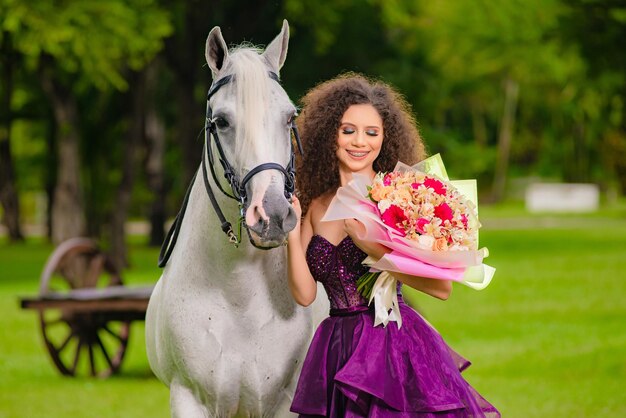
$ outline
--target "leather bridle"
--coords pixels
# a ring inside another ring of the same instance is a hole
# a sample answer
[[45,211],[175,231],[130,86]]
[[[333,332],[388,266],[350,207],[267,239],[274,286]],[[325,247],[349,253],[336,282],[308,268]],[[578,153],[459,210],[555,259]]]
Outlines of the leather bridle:
[[[286,168],[276,163],[263,163],[253,168],[245,174],[240,182],[235,170],[228,160],[220,141],[210,102],[211,97],[222,87],[231,82],[235,82],[234,73],[223,77],[213,82],[207,94],[207,106],[204,130],[205,140],[201,168],[205,188],[214,210],[220,221],[222,230],[227,236],[230,242],[237,247],[241,242],[241,224],[248,228],[244,221],[243,207],[247,196],[246,186],[253,176],[265,170],[279,170],[285,177],[285,197],[290,200],[295,188],[295,151],[291,141],[291,153],[289,162]],[[175,246],[186,210],[191,189],[195,181],[195,174],[186,194],[182,205],[169,231],[161,248],[158,263],[158,267],[164,267],[167,263]],[[237,236],[233,231],[231,223],[225,217],[219,205],[209,182],[204,154],[205,153],[213,180],[221,192],[226,196],[237,201],[240,209],[240,216],[238,222],[239,229]],[[222,186],[215,171],[215,160],[211,145],[212,140],[214,141],[224,176],[230,186],[231,193],[227,192]],[[302,146],[294,119],[292,119],[290,128],[293,133],[300,154],[302,154]],[[280,82],[277,74],[269,71],[268,76],[276,82]]]

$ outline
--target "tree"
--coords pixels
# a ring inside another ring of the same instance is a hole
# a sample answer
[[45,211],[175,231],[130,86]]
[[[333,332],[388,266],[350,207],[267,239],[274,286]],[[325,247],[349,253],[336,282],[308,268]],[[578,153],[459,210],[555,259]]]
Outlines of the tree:
[[2,42],[0,48],[0,61],[2,65],[1,86],[2,98],[0,104],[0,203],[4,210],[3,223],[7,226],[10,240],[15,241],[23,240],[20,224],[19,199],[16,187],[14,167],[11,150],[10,141],[12,118],[11,104],[13,89],[13,79],[15,64],[15,55],[10,32],[4,31],[2,35]]
[[[565,10],[559,1],[514,1],[480,2],[466,0],[449,3],[435,2],[417,3],[409,1],[396,0],[382,2],[385,19],[394,31],[397,45],[408,53],[419,49],[438,73],[432,90],[423,93],[441,97],[439,103],[435,105],[440,116],[434,120],[446,126],[450,119],[466,115],[474,126],[466,135],[476,134],[476,143],[485,144],[484,126],[491,127],[492,133],[486,137],[496,142],[497,152],[491,196],[495,202],[503,197],[512,147],[516,144],[516,135],[519,131],[517,121],[521,112],[527,112],[520,106],[541,107],[547,92],[562,91],[567,81],[581,72],[582,64],[576,51],[563,44],[558,36],[559,20]],[[489,122],[485,125],[485,116]]]
[[[612,169],[622,192],[626,192],[626,76],[624,70],[626,66],[626,54],[624,54],[624,39],[626,39],[626,3],[618,0],[564,0],[567,7],[567,13],[562,20],[564,41],[575,44],[580,50],[587,67],[587,75],[585,94],[581,97],[586,105],[579,118],[587,129],[582,129],[583,135],[600,137],[600,142],[601,164],[608,169]],[[594,140],[592,147],[596,144]]]
[[81,185],[80,146],[80,115],[76,97],[92,85],[102,90],[112,89],[123,90],[129,88],[125,76],[128,68],[138,70],[155,55],[162,45],[162,40],[171,30],[167,14],[151,0],[129,2],[121,0],[105,2],[69,2],[59,5],[42,0],[25,3],[12,0],[3,0],[1,5],[4,13],[3,30],[11,34],[15,42],[15,49],[24,56],[31,71],[37,70],[44,90],[53,109],[57,128],[58,158],[58,169],[52,213],[53,241],[57,243],[69,237],[85,234],[85,227]]

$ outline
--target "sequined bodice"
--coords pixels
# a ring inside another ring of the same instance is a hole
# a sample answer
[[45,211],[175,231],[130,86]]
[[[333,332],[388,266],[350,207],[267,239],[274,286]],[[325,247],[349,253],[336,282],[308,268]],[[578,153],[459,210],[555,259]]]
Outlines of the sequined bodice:
[[314,279],[322,283],[329,297],[331,309],[343,309],[361,305],[366,305],[367,301],[359,294],[356,288],[356,282],[359,277],[367,272],[368,268],[362,265],[362,261],[366,258],[366,254],[355,245],[350,237],[346,237],[336,246],[320,235],[313,235],[306,252],[307,263]]

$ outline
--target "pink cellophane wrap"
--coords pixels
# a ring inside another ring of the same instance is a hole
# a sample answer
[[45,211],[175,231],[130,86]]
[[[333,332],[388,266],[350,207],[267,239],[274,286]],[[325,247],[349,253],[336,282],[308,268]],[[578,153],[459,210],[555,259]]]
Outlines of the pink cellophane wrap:
[[[393,250],[371,265],[371,271],[383,271],[403,273],[414,276],[456,281],[478,290],[485,288],[490,282],[495,272],[494,268],[483,264],[483,259],[488,256],[487,248],[465,251],[434,251],[417,247],[418,243],[402,236],[382,222],[377,205],[368,198],[368,186],[372,185],[369,177],[355,173],[352,180],[345,186],[339,188],[322,221],[330,221],[346,219],[356,219],[365,225],[364,235],[357,238],[367,241],[379,243]],[[399,163],[394,171],[414,170],[438,177],[454,186],[464,186],[456,188],[471,203],[476,205],[475,181],[464,180],[457,182],[449,181],[440,157],[436,155],[412,167]],[[380,295],[389,293],[388,287],[395,287],[396,281],[386,279],[375,282],[371,300],[380,300]],[[384,319],[378,317],[376,321],[384,325],[395,317],[399,317],[399,310]],[[393,306],[377,307],[376,311],[396,311]],[[378,288],[384,284],[385,289]],[[472,221],[478,223],[475,217]]]

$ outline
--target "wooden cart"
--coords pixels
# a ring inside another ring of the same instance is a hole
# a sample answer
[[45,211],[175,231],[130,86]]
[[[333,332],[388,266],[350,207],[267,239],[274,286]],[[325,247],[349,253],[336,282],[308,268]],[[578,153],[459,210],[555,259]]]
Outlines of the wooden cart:
[[150,295],[153,287],[130,288],[123,285],[121,276],[107,255],[102,252],[92,240],[84,238],[75,238],[64,242],[51,254],[42,272],[38,298],[21,298],[21,307],[38,311],[44,343],[57,369],[65,376],[90,375],[96,377],[106,377],[118,371],[122,363],[128,344],[131,321],[144,320]]

